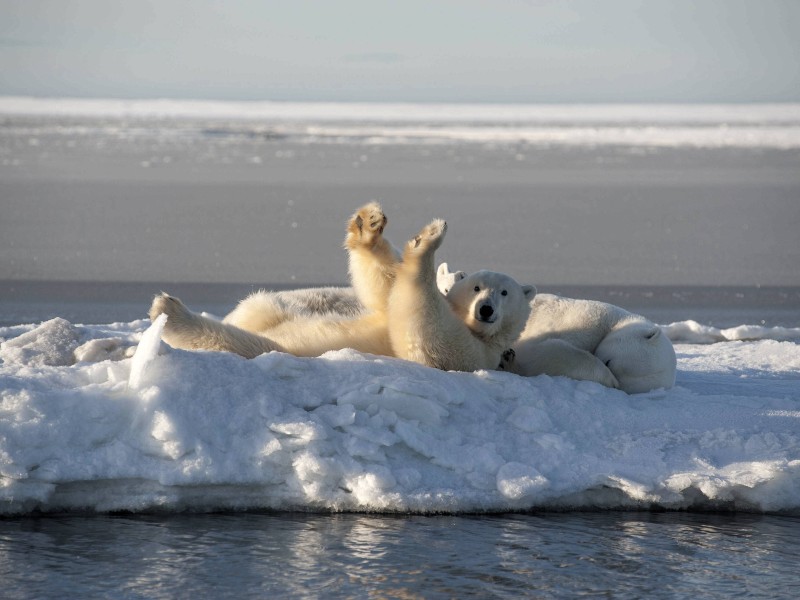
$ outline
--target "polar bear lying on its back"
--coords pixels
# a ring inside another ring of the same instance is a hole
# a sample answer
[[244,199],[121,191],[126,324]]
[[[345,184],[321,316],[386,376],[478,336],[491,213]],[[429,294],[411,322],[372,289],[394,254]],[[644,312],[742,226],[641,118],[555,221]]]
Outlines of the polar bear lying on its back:
[[[561,297],[549,294],[537,294],[530,302],[532,309],[524,331],[505,354],[500,367],[523,376],[548,375],[593,381],[631,393],[639,393],[674,386],[676,371],[676,357],[671,343],[655,324],[640,316],[608,303]],[[277,301],[301,314],[315,314],[326,311],[339,311],[350,316],[365,310],[354,288],[315,288],[278,292],[260,292],[245,300],[240,307],[251,301]],[[444,262],[437,271],[437,286],[454,308],[474,286],[463,271],[450,272]],[[369,273],[370,255],[361,255],[357,262],[357,274]],[[354,271],[351,251],[351,272]]]
[[382,236],[387,220],[378,204],[373,203],[363,207],[350,219],[345,245],[349,253],[353,292],[336,288],[319,288],[298,294],[259,292],[247,298],[221,322],[190,312],[178,299],[162,294],[155,297],[149,313],[151,320],[164,313],[168,318],[161,337],[176,348],[230,351],[249,358],[275,350],[302,356],[317,356],[327,351],[349,347],[363,352],[400,357],[445,370],[496,369],[499,365],[503,354],[524,328],[530,311],[529,303],[535,292],[532,286],[522,286],[507,275],[485,271],[461,278],[451,293],[451,302],[438,291],[434,255],[446,233],[446,222],[435,219],[406,244],[402,256]]
[[258,291],[247,298],[220,323],[192,313],[178,300],[165,295],[156,297],[149,313],[152,319],[164,311],[170,316],[163,337],[172,346],[188,349],[228,350],[250,358],[275,349],[313,357],[329,350],[351,347],[364,352],[397,356],[445,369],[471,370],[501,367],[521,375],[560,375],[596,382],[633,393],[674,386],[676,362],[673,346],[654,323],[611,304],[540,294],[531,286],[521,286],[508,276],[484,271],[468,276],[462,271],[450,272],[445,263],[434,273],[433,256],[445,234],[444,222],[433,222],[406,245],[407,267],[400,268],[404,258],[382,235],[387,221],[378,204],[364,206],[350,219],[345,245],[349,254],[352,288],[316,288],[277,292]]
[[[617,387],[628,393],[639,393],[658,388],[669,388],[674,385],[676,373],[676,357],[672,344],[656,325],[644,318],[611,304],[595,301],[566,298],[550,294],[537,294],[531,302],[531,313],[524,331],[506,355],[503,367],[512,372],[527,376],[544,374],[568,376],[577,379],[596,381],[610,387]],[[443,263],[437,271],[437,281],[440,291],[449,297],[467,274],[460,271],[450,272],[447,264]]]
[[397,356],[446,370],[473,371],[479,369],[497,369],[508,344],[518,338],[527,321],[530,311],[530,302],[535,294],[534,286],[522,286],[506,274],[489,271],[479,271],[463,278],[455,284],[446,298],[439,292],[434,264],[434,250],[439,246],[446,230],[444,221],[435,221],[407,244],[402,263],[398,264],[388,303],[389,331],[392,347]]

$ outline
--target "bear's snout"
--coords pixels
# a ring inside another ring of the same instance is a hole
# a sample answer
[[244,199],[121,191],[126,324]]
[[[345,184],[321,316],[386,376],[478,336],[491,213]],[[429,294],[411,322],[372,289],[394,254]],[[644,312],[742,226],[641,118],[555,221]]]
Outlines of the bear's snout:
[[479,313],[481,320],[486,321],[490,321],[494,313],[494,308],[489,304],[483,304],[479,309]]

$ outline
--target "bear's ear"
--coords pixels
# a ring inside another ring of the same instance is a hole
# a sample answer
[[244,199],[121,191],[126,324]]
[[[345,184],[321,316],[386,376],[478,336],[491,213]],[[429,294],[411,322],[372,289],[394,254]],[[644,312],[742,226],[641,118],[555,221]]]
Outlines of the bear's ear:
[[438,268],[436,282],[439,290],[443,295],[447,295],[450,289],[452,282],[447,263],[441,263]]
[[522,285],[522,290],[526,298],[530,300],[534,298],[538,290],[532,285]]
[[453,284],[465,278],[466,277],[466,273],[462,271],[450,272],[447,263],[441,263],[437,270],[437,286],[442,294],[447,295]]
[[445,262],[440,264],[437,270],[437,280],[449,276],[453,282],[459,281],[466,277],[466,273],[462,271],[458,271],[452,272],[449,269],[448,263]]

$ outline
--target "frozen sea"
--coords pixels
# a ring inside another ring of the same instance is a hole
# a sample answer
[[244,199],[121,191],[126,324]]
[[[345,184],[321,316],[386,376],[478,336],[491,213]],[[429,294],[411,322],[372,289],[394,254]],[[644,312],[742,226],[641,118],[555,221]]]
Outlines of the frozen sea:
[[[7,597],[537,597],[591,594],[618,597],[793,597],[800,546],[800,109],[795,105],[717,106],[503,106],[345,105],[0,99],[0,572]],[[503,372],[447,373],[345,350],[306,360],[273,353],[248,361],[224,354],[171,351],[157,340],[160,324],[143,320],[151,295],[164,288],[194,307],[221,316],[251,289],[346,283],[342,225],[352,210],[369,199],[380,199],[390,219],[388,236],[399,243],[435,215],[447,218],[451,230],[439,256],[459,269],[500,269],[545,291],[613,302],[654,319],[677,346],[677,387],[634,396],[566,378],[519,378]]]

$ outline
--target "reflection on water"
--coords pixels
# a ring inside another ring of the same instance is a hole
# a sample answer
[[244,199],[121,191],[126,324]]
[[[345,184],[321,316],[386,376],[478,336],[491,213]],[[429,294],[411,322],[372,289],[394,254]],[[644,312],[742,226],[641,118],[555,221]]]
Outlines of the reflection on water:
[[32,518],[0,520],[0,578],[6,598],[104,597],[127,598],[250,597],[385,597],[389,598],[546,597],[597,594],[625,597],[703,596],[724,598],[740,594],[773,598],[791,597],[800,558],[800,519],[790,517],[628,513],[407,517],[354,515],[258,514]]

